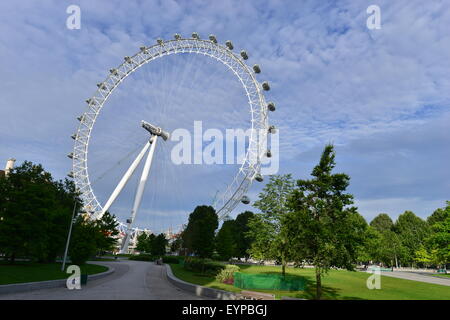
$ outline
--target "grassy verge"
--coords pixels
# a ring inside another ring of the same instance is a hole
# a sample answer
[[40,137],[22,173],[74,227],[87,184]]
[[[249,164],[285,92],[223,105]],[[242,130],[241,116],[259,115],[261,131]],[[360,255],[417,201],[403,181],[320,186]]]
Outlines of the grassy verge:
[[[26,262],[17,262],[12,265],[4,262],[0,262],[0,285],[40,281],[64,279],[68,278],[69,274],[61,271],[61,263],[55,263],[45,264]],[[108,267],[92,264],[87,264],[81,267],[81,273],[91,275],[107,271]]]
[[[381,290],[369,290],[366,285],[366,281],[370,274],[361,272],[354,272],[339,270],[330,270],[328,274],[323,278],[323,299],[366,300],[450,300],[450,288],[446,286],[431,284],[408,280],[381,276]],[[286,296],[309,299],[313,299],[315,294],[315,278],[313,269],[287,268],[287,274],[304,277],[307,282],[306,290],[293,292],[287,291],[265,290],[253,290],[257,291],[273,293],[278,299],[282,296]],[[175,264],[171,264],[172,270],[175,276],[185,281],[213,288],[234,292],[238,292],[242,290],[231,285],[217,282],[214,278],[205,276],[184,270],[181,265]],[[248,273],[264,273],[268,274],[281,273],[281,268],[276,266],[240,266],[241,272]]]

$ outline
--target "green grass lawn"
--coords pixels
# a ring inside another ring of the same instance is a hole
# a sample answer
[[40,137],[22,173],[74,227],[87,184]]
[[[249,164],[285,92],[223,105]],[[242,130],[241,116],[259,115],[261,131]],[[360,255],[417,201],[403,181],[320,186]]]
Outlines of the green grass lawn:
[[[382,276],[380,290],[369,290],[366,286],[366,281],[370,274],[361,272],[354,272],[339,270],[330,270],[328,274],[324,276],[322,281],[323,289],[323,295],[322,299],[345,299],[358,300],[362,299],[377,300],[432,300],[437,299],[450,300],[450,287]],[[252,290],[255,291],[274,293],[277,299],[283,296],[289,296],[298,298],[313,299],[315,295],[315,278],[314,269],[286,268],[287,274],[291,275],[304,277],[307,283],[305,290],[293,292],[287,291]],[[235,292],[240,292],[240,289],[230,285],[217,282],[213,277],[209,277],[184,270],[181,265],[171,264],[172,270],[175,276],[185,281],[208,287]],[[240,265],[241,272],[248,273],[264,273],[268,274],[275,273],[281,273],[281,267],[275,266],[254,266]]]
[[[0,285],[9,284],[42,281],[49,280],[66,279],[70,275],[61,271],[61,263],[40,264],[40,263],[23,262],[19,261],[12,265],[2,261],[0,263]],[[81,269],[82,274],[94,274],[104,272],[108,270],[108,267],[91,264],[85,264]]]

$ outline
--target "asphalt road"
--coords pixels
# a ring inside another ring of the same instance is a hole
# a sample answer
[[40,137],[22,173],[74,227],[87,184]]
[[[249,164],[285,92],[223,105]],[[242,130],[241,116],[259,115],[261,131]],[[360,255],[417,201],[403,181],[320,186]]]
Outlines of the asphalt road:
[[87,285],[83,286],[80,290],[69,290],[65,287],[49,289],[37,290],[19,293],[0,295],[0,300],[31,300],[35,299],[44,300],[100,300],[104,299],[121,300],[198,300],[203,299],[192,294],[181,290],[172,285],[166,278],[165,267],[151,262],[147,262],[123,260],[113,262],[95,262],[95,263],[108,266],[115,268],[115,272],[101,279],[88,281]]

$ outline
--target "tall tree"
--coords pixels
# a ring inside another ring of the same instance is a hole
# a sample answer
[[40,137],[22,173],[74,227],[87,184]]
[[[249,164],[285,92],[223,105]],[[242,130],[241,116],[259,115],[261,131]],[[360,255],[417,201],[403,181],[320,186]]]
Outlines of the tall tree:
[[412,265],[414,263],[415,251],[422,246],[425,245],[425,239],[429,236],[430,232],[429,225],[423,220],[410,211],[406,211],[399,216],[394,226],[394,230],[399,237],[401,243],[405,249],[404,263],[408,263]]
[[70,222],[73,206],[76,201],[80,208],[80,200],[76,197],[73,183],[67,180],[55,182],[50,173],[45,171],[42,166],[26,161],[22,164],[14,168],[7,178],[0,179],[0,190],[2,201],[0,201],[0,250],[8,256],[13,263],[17,255],[23,255],[42,262],[54,261],[57,255],[63,253],[65,240],[67,234],[66,229]]
[[251,245],[253,241],[252,237],[247,236],[250,229],[249,226],[249,221],[254,217],[254,213],[250,211],[246,211],[236,216],[235,223],[235,256],[239,258],[243,257],[247,259],[249,256],[249,252]]
[[291,246],[295,254],[294,259],[299,263],[308,262],[314,265],[316,278],[316,298],[320,299],[322,292],[322,276],[332,266],[353,270],[357,259],[357,254],[360,248],[364,243],[364,234],[368,225],[357,212],[355,207],[349,207],[353,202],[353,196],[345,192],[350,180],[349,176],[343,173],[331,174],[335,164],[335,154],[333,145],[327,145],[323,152],[319,163],[312,171],[313,178],[309,180],[298,180],[296,189],[291,200],[291,209],[285,216],[283,223]]
[[439,208],[434,211],[432,215],[430,215],[427,219],[427,223],[431,226],[438,222],[442,222],[445,221],[448,216],[450,216],[450,201],[447,201],[447,206],[444,208]]
[[374,228],[381,233],[392,230],[394,224],[392,220],[389,216],[389,215],[385,213],[382,213],[378,215],[370,222],[370,226]]
[[276,260],[282,263],[282,273],[284,276],[287,262],[291,260],[291,250],[288,235],[282,229],[282,217],[289,211],[288,202],[294,188],[294,183],[291,174],[270,176],[269,182],[265,186],[259,195],[259,199],[252,205],[262,211],[252,217],[248,223],[249,229],[248,235],[253,241],[250,250],[251,256],[259,259]]
[[116,246],[118,241],[117,237],[119,234],[118,226],[119,224],[114,215],[106,211],[102,218],[96,221],[97,228],[99,229],[96,247],[97,247],[97,251],[101,254],[105,252],[113,250]]
[[166,247],[168,243],[168,241],[164,233],[160,233],[160,234],[156,236],[153,240],[151,244],[151,254],[154,256],[164,256],[166,252]]
[[227,220],[223,222],[223,223],[217,234],[216,239],[216,248],[217,252],[222,260],[229,260],[233,255],[236,251],[236,245],[235,241],[236,229],[235,220]]
[[188,224],[186,228],[183,232],[183,242],[188,250],[203,258],[207,258],[211,257],[215,246],[214,242],[215,232],[218,226],[218,217],[213,207],[204,205],[202,206],[197,206],[191,214],[190,213]]

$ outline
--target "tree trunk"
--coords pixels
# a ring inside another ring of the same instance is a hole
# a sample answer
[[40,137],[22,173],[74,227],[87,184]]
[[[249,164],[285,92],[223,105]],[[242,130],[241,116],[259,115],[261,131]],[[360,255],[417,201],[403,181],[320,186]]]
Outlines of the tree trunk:
[[397,255],[395,255],[395,260],[396,268],[398,268],[398,264]]
[[321,278],[320,268],[317,268],[316,266],[316,299],[319,300],[320,300],[322,291]]
[[15,253],[13,252],[10,257],[10,264],[14,264],[15,260]]
[[285,273],[286,263],[283,258],[282,263],[282,276],[285,277]]

